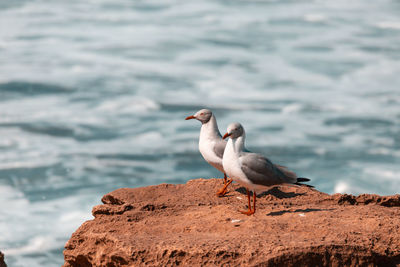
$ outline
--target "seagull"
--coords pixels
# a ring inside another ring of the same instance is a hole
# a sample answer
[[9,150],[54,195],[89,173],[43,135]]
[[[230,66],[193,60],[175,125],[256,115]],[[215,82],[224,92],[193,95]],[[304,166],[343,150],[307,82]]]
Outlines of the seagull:
[[[287,183],[290,184],[303,185],[299,182],[306,182],[311,180],[307,178],[298,178],[296,174],[283,166],[273,164],[269,159],[260,154],[250,152],[244,147],[245,137],[245,132],[243,126],[239,123],[232,123],[227,127],[227,132],[223,137],[223,139],[230,137],[226,146],[223,157],[223,167],[227,175],[233,180],[246,187],[248,199],[248,211],[241,211],[241,213],[248,215],[254,214],[256,210],[256,196],[257,192],[262,192],[267,190],[269,186]],[[251,208],[250,195],[250,189],[253,193],[253,209]]]
[[186,117],[186,120],[195,119],[199,120],[202,124],[200,132],[199,143],[199,148],[200,152],[205,160],[211,165],[224,174],[224,186],[217,192],[217,196],[222,197],[227,193],[227,188],[232,181],[233,180],[228,180],[222,164],[222,159],[227,142],[226,140],[223,140],[218,128],[217,122],[215,117],[211,111],[207,109],[201,109],[193,115]]

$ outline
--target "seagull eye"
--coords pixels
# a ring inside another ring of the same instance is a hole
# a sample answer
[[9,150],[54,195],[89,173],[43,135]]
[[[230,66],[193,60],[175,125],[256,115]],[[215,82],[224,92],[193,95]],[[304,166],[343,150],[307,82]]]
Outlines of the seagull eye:
[[200,115],[204,115],[204,113],[200,113]]

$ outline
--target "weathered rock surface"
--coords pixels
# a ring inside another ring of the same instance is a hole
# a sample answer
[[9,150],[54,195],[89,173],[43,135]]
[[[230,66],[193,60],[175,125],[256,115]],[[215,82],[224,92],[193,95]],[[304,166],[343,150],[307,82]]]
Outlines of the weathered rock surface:
[[4,260],[4,255],[0,250],[0,267],[7,267]]
[[241,215],[237,210],[245,210],[247,200],[244,189],[237,185],[232,186],[228,195],[222,198],[215,197],[215,193],[222,184],[222,179],[197,179],[181,185],[164,184],[140,188],[122,188],[105,195],[102,199],[103,205],[95,206],[92,212],[95,218],[86,222],[75,232],[67,243],[64,250],[65,266],[168,266],[172,265],[247,266],[400,266],[400,195],[389,196],[367,195],[354,196],[338,194],[330,195],[305,187],[291,187],[287,186],[275,187],[257,197],[257,212],[252,216]]

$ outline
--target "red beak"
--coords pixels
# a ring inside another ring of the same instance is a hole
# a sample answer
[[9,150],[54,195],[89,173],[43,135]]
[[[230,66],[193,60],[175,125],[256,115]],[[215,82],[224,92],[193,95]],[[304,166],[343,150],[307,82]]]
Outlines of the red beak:
[[223,139],[225,139],[230,136],[232,135],[227,133],[223,136]]
[[189,116],[184,119],[186,120],[194,119],[196,118],[192,115],[193,116]]

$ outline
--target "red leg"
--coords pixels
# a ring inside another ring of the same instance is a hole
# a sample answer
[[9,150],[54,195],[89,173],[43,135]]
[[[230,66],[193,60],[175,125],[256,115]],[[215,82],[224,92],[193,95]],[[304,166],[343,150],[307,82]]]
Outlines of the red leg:
[[253,206],[254,204],[253,209],[253,213],[255,213],[256,209],[256,193],[257,192],[253,191]]
[[232,179],[230,180],[226,183],[225,184],[217,193],[217,196],[222,197],[227,193],[227,187],[231,184],[233,180]]
[[249,210],[251,210],[251,206],[250,195],[250,191],[247,189],[246,188],[247,192],[248,202],[248,206]]
[[248,211],[241,211],[242,214],[251,215],[255,213],[255,208],[256,198],[256,194],[257,193],[253,192],[253,200],[254,206],[253,210],[251,209],[250,192],[246,187],[248,199]]
[[224,185],[226,185],[227,181],[227,176],[225,172],[224,174]]

